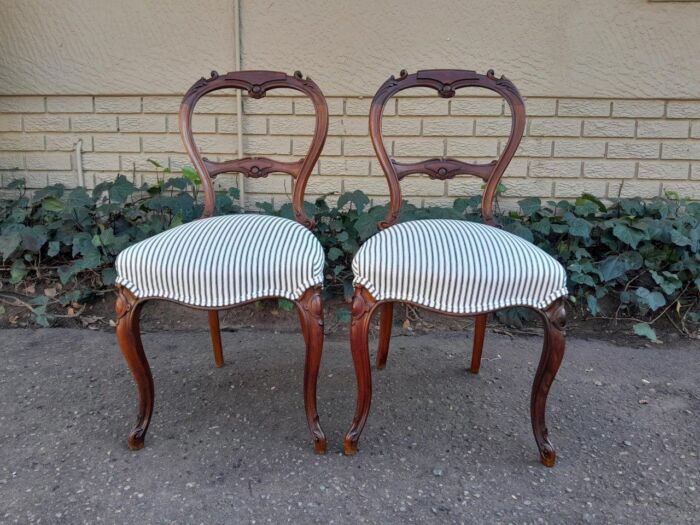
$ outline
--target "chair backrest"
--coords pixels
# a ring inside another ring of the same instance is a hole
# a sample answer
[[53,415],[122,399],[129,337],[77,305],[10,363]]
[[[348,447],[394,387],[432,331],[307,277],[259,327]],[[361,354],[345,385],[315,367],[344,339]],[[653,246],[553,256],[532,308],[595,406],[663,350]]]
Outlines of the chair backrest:
[[[273,172],[282,172],[291,175],[294,180],[292,203],[296,220],[309,228],[313,227],[313,221],[305,214],[303,206],[304,194],[308,179],[325,143],[328,129],[328,110],[325,98],[319,87],[309,78],[304,79],[299,71],[290,76],[282,72],[264,71],[238,71],[220,75],[213,70],[209,79],[201,78],[187,91],[180,106],[179,119],[180,132],[188,154],[201,179],[204,192],[204,208],[203,217],[209,217],[214,213],[215,197],[213,178],[222,173],[240,172],[249,177],[258,178],[267,176]],[[192,117],[195,105],[205,95],[214,91],[228,88],[245,90],[250,97],[258,99],[264,97],[269,90],[280,88],[292,89],[303,93],[312,101],[315,111],[315,129],[312,141],[306,155],[297,161],[289,162],[280,161],[264,157],[249,157],[221,162],[213,162],[202,156],[196,146],[192,131]]]
[[[369,130],[374,149],[388,181],[390,192],[390,209],[387,219],[379,223],[379,227],[383,229],[397,222],[400,211],[401,199],[400,180],[407,175],[417,173],[427,174],[431,179],[447,180],[461,174],[475,175],[485,181],[486,185],[482,198],[482,213],[485,222],[493,225],[493,202],[499,181],[518,147],[524,131],[525,121],[525,108],[523,99],[514,85],[503,76],[498,79],[490,69],[485,76],[468,70],[441,69],[443,70],[424,70],[410,75],[403,69],[398,78],[390,77],[378,90],[371,103]],[[512,120],[511,131],[506,145],[498,159],[486,164],[470,163],[451,158],[436,158],[414,163],[399,163],[389,157],[382,136],[382,120],[384,108],[388,100],[398,92],[412,87],[425,87],[435,89],[440,97],[447,98],[453,97],[457,89],[467,87],[480,87],[496,92],[509,103]]]

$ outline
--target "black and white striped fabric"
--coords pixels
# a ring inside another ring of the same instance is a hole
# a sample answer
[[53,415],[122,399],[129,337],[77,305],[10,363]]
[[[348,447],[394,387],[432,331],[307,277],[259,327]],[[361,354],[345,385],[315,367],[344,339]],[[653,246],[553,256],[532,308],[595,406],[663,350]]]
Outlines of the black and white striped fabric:
[[133,245],[120,253],[116,261],[117,277],[116,282],[126,287],[138,298],[161,298],[199,307],[225,307],[264,297],[282,297],[291,300],[299,299],[308,288],[323,283],[324,253],[321,244],[310,231],[295,221],[278,217],[250,214],[206,218],[179,226]]
[[368,240],[359,250],[353,260],[354,283],[362,285],[378,300],[406,301],[448,313],[469,314],[482,313],[516,305],[544,308],[558,298],[567,294],[565,270],[556,260],[538,247],[515,235],[488,225],[456,220],[430,219],[401,223],[384,230]]

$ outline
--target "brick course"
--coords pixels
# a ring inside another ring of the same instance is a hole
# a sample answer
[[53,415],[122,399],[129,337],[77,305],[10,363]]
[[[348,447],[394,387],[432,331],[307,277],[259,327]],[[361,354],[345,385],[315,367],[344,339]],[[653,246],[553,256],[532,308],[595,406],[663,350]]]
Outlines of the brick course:
[[[663,191],[675,191],[683,197],[700,199],[700,100],[644,100],[531,98],[527,102],[528,122],[525,136],[503,180],[507,189],[502,201],[509,203],[526,196],[573,198],[585,191],[604,198],[663,195]],[[135,173],[137,182],[155,180],[154,167],[147,160],[153,159],[176,172],[188,163],[179,134],[177,116],[181,97],[173,96],[0,96],[0,179],[3,185],[23,176],[32,190],[57,181],[69,187],[76,185],[75,143],[82,140],[82,165],[88,186],[114,178],[117,173]],[[387,150],[399,160],[411,161],[434,156],[450,155],[477,162],[488,162],[504,149],[510,124],[510,109],[499,98],[458,96],[451,99],[409,95],[388,102],[383,123]],[[383,203],[388,189],[368,136],[369,97],[329,97],[328,102],[330,117],[329,138],[308,187],[309,196],[360,189]],[[271,96],[257,102],[244,99],[243,144],[245,154],[290,160],[306,152],[315,126],[310,102],[297,96]],[[237,156],[237,129],[236,98],[229,95],[204,98],[192,123],[201,151],[217,161]],[[483,182],[465,175],[446,182],[411,175],[401,183],[407,199],[418,204],[451,202],[454,197],[479,193]],[[266,179],[245,181],[249,202],[271,199],[278,205],[288,201],[292,179],[279,173]],[[237,184],[235,175],[221,175],[216,182],[222,189]]]

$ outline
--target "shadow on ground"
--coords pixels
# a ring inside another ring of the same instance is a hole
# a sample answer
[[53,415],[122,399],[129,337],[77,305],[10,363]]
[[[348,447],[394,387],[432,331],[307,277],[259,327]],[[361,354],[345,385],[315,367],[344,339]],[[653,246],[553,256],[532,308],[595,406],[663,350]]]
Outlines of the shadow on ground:
[[226,367],[215,370],[206,332],[156,332],[143,335],[156,383],[156,408],[145,449],[133,453],[126,448],[126,435],[136,416],[136,391],[112,333],[73,329],[2,330],[0,394],[0,522],[83,523],[107,522],[180,523],[341,523],[508,522],[579,523],[694,523],[700,511],[700,461],[698,457],[700,344],[635,349],[580,339],[570,339],[564,363],[550,395],[548,423],[560,459],[554,470],[540,466],[529,420],[529,388],[540,352],[541,338],[488,334],[480,376],[467,373],[470,343],[464,334],[449,332],[394,338],[386,371],[373,371],[375,395],[372,410],[356,457],[345,457],[339,452],[355,406],[354,375],[345,337],[327,340],[319,385],[319,413],[330,444],[327,456],[315,456],[306,427],[301,396],[303,344],[300,334],[245,329],[223,334]]

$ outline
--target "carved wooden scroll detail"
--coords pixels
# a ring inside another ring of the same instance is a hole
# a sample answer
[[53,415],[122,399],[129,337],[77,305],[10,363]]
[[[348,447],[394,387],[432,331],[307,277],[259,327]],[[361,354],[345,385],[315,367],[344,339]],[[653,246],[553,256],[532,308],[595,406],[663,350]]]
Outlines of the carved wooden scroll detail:
[[231,173],[238,172],[242,173],[246,176],[253,178],[267,177],[271,173],[277,172],[289,174],[296,179],[303,163],[303,158],[293,162],[286,162],[265,158],[251,157],[238,160],[234,160],[222,162],[215,162],[203,157],[203,161],[211,178],[223,173]]
[[469,163],[450,158],[435,158],[429,160],[410,163],[400,163],[393,159],[391,161],[399,180],[410,174],[422,173],[427,175],[432,179],[444,180],[451,179],[460,174],[467,174],[476,176],[487,181],[497,161],[484,164]]

